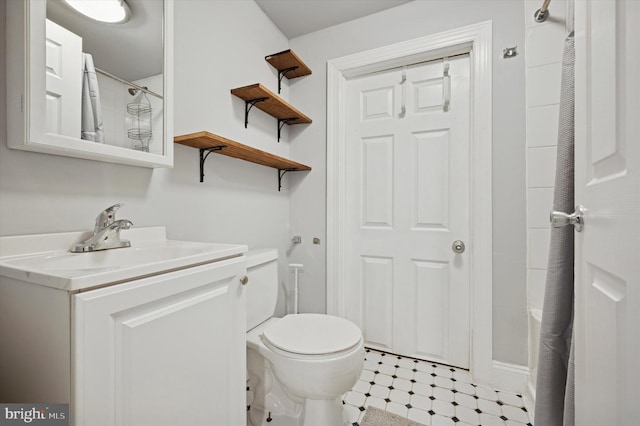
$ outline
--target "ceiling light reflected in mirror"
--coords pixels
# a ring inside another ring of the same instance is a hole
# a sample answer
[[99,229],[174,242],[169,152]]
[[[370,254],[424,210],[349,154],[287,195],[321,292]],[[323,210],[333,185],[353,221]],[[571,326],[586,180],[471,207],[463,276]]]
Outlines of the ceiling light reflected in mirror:
[[114,24],[119,24],[127,22],[131,16],[131,12],[127,3],[123,0],[63,0],[63,2],[78,12],[96,21]]

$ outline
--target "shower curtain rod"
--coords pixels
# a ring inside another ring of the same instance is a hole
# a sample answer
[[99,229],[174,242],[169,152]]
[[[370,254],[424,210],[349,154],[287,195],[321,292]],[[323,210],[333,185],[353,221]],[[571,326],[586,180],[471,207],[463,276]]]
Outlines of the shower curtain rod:
[[549,15],[549,13],[548,8],[551,1],[552,0],[544,0],[543,4],[540,9],[537,10],[534,15],[534,19],[535,21],[540,23],[545,21]]
[[103,70],[96,67],[95,70],[98,73],[104,75],[122,83],[126,85],[132,86],[132,87],[145,93],[147,93],[160,99],[163,99],[163,96],[156,93],[148,89],[131,82],[123,79]]

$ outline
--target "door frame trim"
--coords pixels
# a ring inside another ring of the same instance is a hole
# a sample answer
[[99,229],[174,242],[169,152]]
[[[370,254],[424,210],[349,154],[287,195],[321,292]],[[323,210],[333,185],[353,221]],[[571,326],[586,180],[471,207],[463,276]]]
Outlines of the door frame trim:
[[470,239],[469,249],[470,265],[470,367],[474,380],[490,383],[493,369],[492,360],[493,332],[492,323],[492,54],[492,20],[471,25],[330,60],[327,65],[327,314],[343,316],[348,308],[345,304],[345,285],[340,285],[346,269],[345,253],[346,192],[343,184],[346,174],[345,128],[345,106],[347,79],[387,69],[464,53],[470,53],[471,72],[470,177]]

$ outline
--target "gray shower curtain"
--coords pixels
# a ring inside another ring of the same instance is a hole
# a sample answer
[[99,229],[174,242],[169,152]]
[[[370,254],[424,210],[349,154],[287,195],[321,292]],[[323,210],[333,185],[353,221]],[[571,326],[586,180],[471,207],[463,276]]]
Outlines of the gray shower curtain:
[[[544,299],[540,336],[534,425],[539,426],[575,426],[574,408],[574,346],[572,338],[574,291],[574,227],[551,228],[551,240]],[[554,193],[553,210],[572,214],[574,210],[574,72],[575,55],[573,34],[569,34],[565,42],[563,59],[556,171]]]

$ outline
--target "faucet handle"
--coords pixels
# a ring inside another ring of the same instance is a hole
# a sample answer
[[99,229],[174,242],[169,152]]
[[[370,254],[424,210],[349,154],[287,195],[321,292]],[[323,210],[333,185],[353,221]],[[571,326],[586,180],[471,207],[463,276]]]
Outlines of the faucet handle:
[[115,213],[118,209],[124,205],[123,203],[118,203],[109,207],[100,213],[96,218],[94,232],[94,234],[99,232],[110,225],[115,221]]

